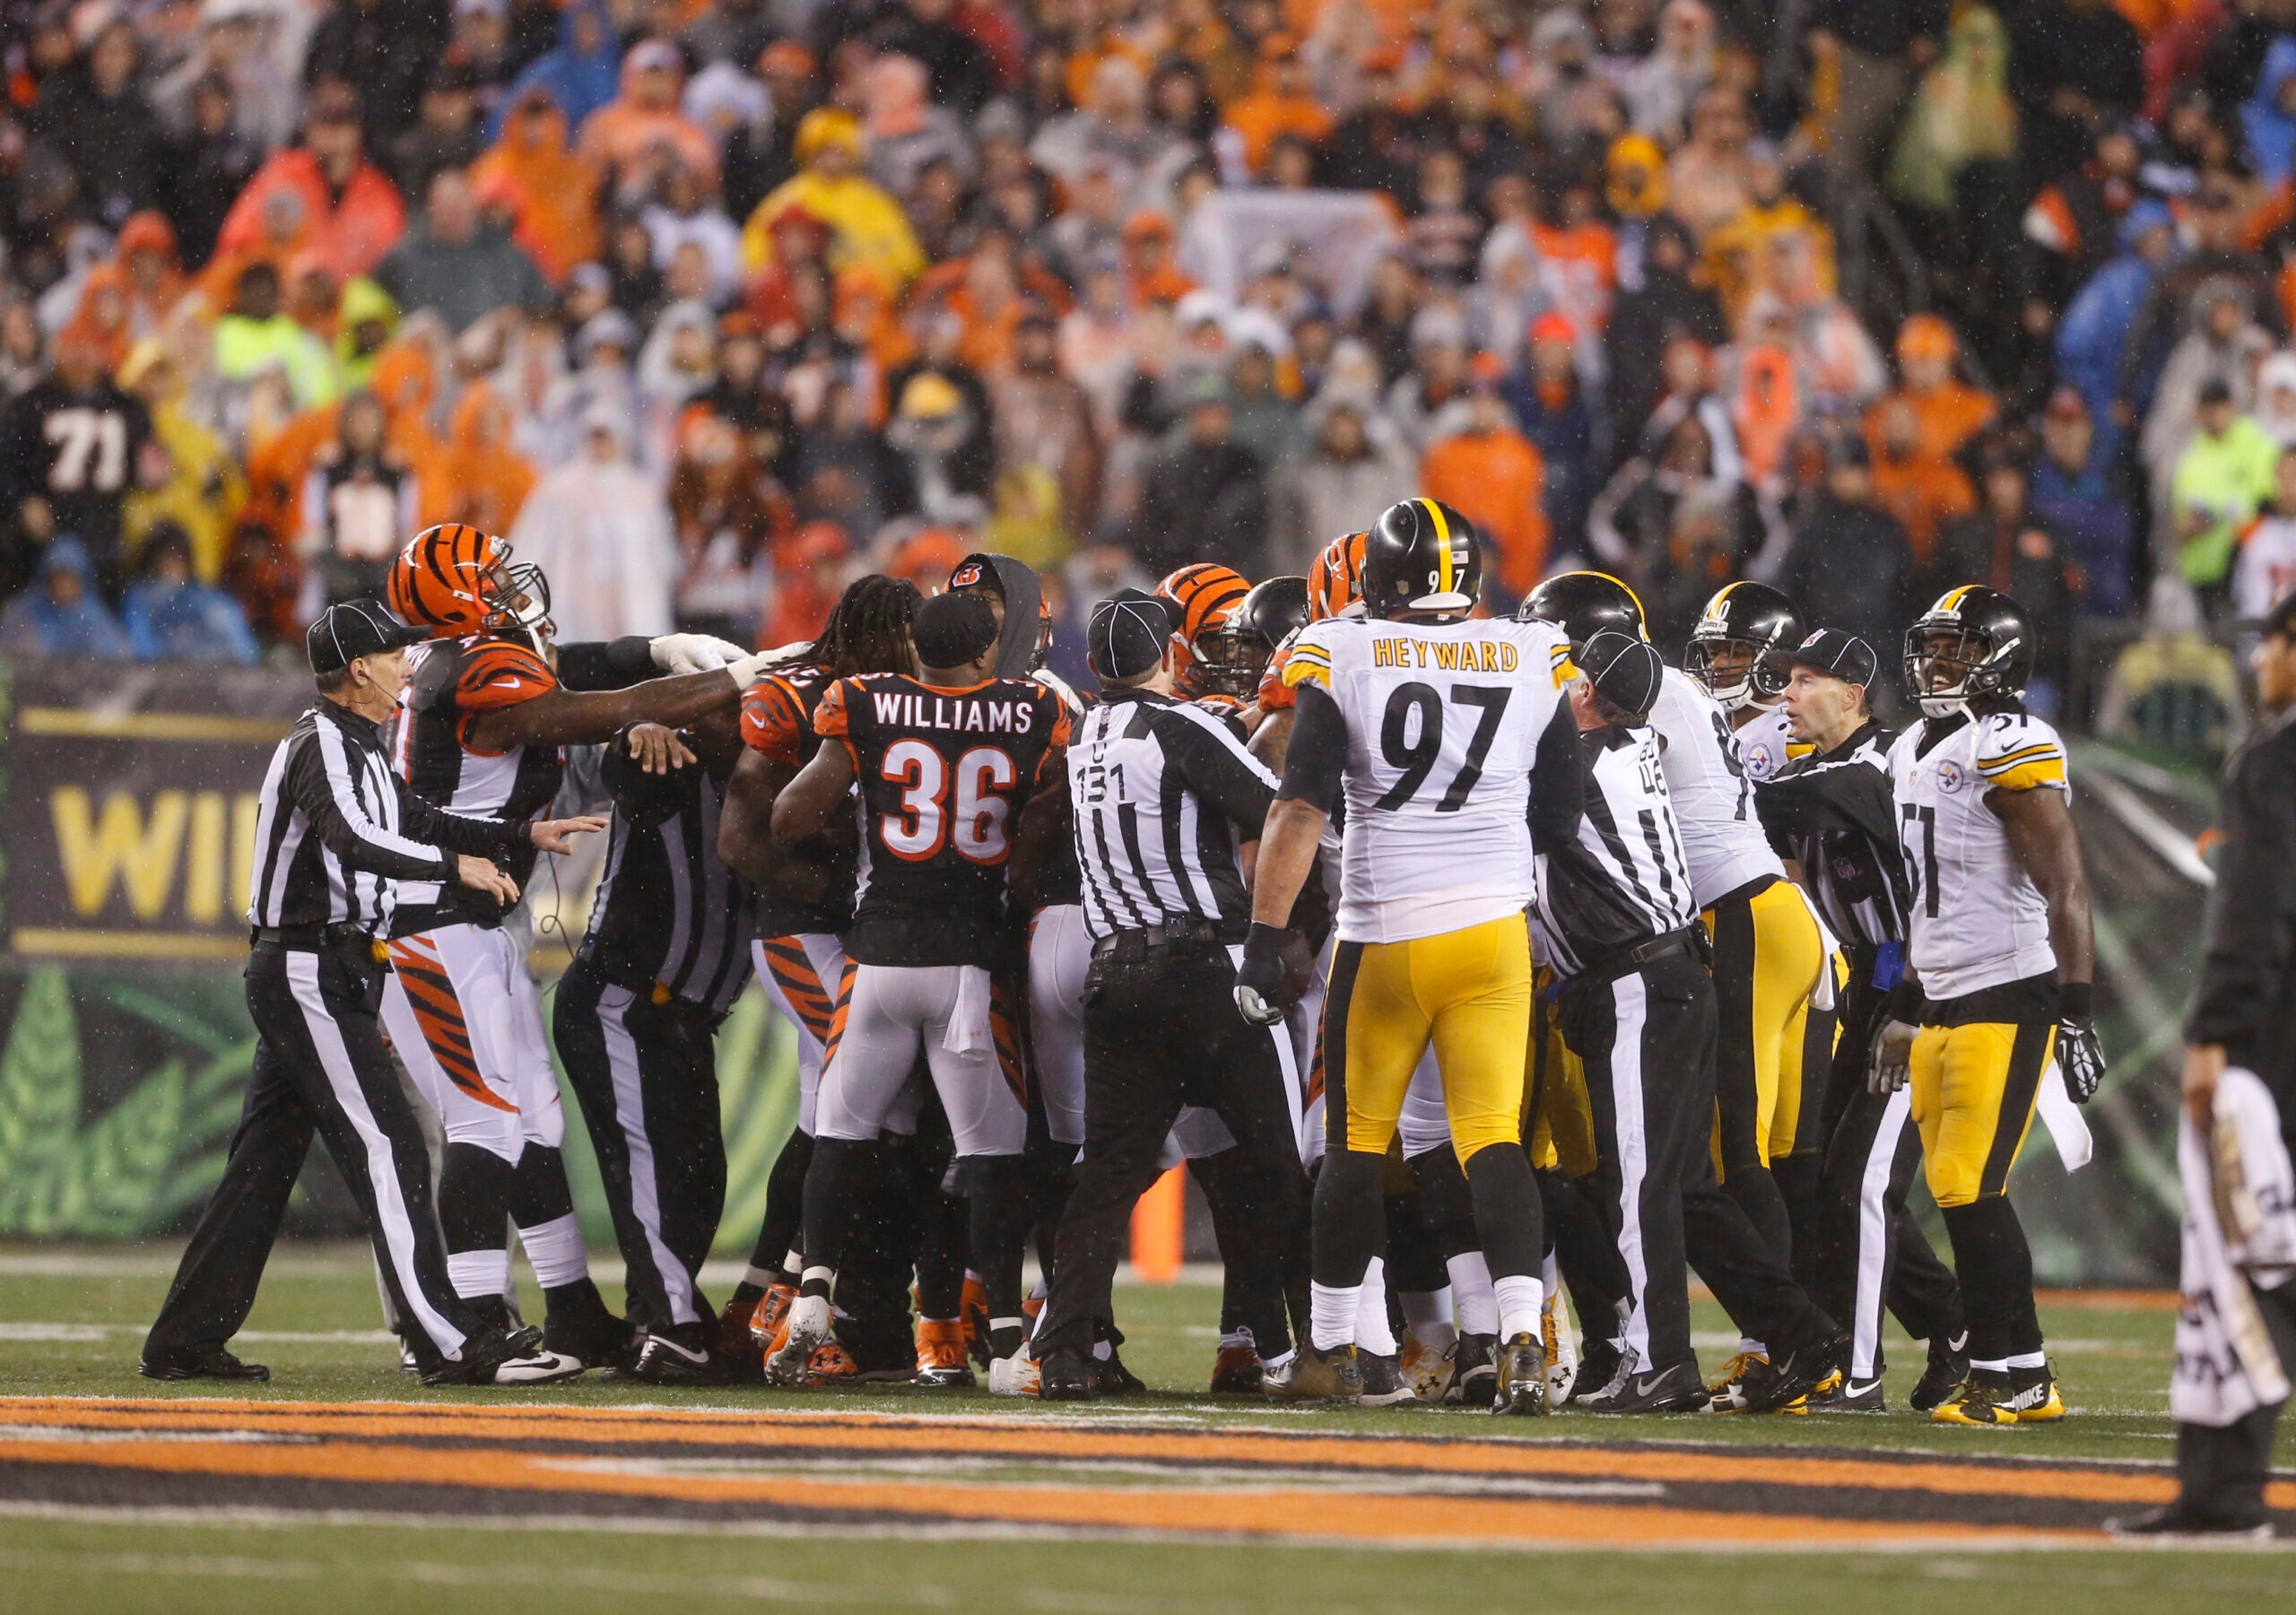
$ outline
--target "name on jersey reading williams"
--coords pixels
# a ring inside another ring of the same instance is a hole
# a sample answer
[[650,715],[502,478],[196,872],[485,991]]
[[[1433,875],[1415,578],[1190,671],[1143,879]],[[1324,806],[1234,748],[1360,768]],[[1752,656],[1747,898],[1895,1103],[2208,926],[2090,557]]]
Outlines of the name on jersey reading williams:
[[884,726],[967,733],[1030,735],[1039,723],[1036,699],[991,699],[898,689],[867,691],[876,723]]

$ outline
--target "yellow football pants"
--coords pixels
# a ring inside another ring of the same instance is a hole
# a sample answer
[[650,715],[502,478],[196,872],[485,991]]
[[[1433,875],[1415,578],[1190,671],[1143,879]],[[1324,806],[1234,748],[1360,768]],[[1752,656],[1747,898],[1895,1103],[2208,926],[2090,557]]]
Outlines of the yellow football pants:
[[2002,1194],[2035,1113],[2039,1080],[2053,1053],[2056,1027],[2048,1022],[1977,1022],[1955,1026],[1924,1025],[1918,1033],[1910,1055],[1909,1091],[1911,1113],[1922,1136],[1927,1186],[1940,1208],[1968,1204],[1983,1196]]
[[1805,1038],[1808,1003],[1825,962],[1822,933],[1805,901],[1791,884],[1780,879],[1747,898],[1727,898],[1702,916],[1713,943],[1717,1012],[1717,1112],[1713,1144],[1717,1177],[1726,1182],[1731,1169],[1766,1168],[1772,1159],[1791,1153],[1801,1108]]
[[1455,1152],[1462,1165],[1488,1144],[1519,1142],[1531,998],[1531,971],[1526,925],[1518,914],[1454,932],[1392,944],[1340,942],[1335,954],[1323,1013],[1327,1102],[1344,1105],[1347,1150],[1377,1154],[1387,1150],[1413,1074],[1431,1040],[1441,1078]]
[[[1593,1117],[1581,1061],[1569,1049],[1552,1004],[1535,1000],[1527,1061],[1529,1075],[1524,1133],[1533,1167],[1543,1170],[1559,1167],[1573,1179],[1594,1173],[1597,1161]],[[1541,969],[1535,978],[1535,992],[1544,991],[1552,973]]]

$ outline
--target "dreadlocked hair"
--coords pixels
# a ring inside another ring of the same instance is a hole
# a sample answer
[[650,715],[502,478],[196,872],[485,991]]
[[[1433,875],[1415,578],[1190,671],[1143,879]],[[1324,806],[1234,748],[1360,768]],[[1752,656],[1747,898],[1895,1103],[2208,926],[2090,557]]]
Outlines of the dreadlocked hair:
[[915,612],[923,597],[914,583],[878,573],[858,578],[847,586],[831,612],[821,633],[803,659],[829,669],[836,677],[872,673],[915,673],[915,659],[908,633]]

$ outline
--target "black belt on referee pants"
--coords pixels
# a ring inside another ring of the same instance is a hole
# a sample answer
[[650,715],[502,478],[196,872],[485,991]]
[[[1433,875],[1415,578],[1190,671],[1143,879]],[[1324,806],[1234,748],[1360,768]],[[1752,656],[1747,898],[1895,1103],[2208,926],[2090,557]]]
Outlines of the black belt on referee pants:
[[1182,951],[1198,951],[1222,948],[1224,941],[1219,923],[1209,920],[1169,921],[1156,925],[1121,931],[1094,942],[1091,957],[1095,963],[1141,963]]

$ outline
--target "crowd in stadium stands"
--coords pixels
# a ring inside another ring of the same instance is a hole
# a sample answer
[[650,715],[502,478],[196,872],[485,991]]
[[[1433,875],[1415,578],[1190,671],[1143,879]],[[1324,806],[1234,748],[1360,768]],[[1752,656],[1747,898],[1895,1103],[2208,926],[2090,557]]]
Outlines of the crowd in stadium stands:
[[1424,491],[1472,516],[1490,547],[1494,611],[1570,560],[1630,579],[1669,637],[1730,577],[1776,580],[1818,621],[1894,647],[1909,611],[1942,583],[1990,582],[2052,627],[2044,668],[2061,685],[2074,623],[2191,628],[2252,613],[2296,578],[2296,0],[5,0],[0,273],[0,647],[63,655],[251,662],[333,600],[371,593],[409,533],[450,518],[505,534],[555,580],[561,634],[584,639],[690,627],[766,645],[807,638],[848,577],[873,569],[936,581],[968,550],[1010,552],[1054,579],[1061,672],[1083,679],[1075,626],[1093,599],[1192,559],[1288,573],[1392,499]]

